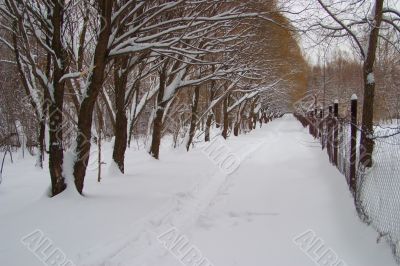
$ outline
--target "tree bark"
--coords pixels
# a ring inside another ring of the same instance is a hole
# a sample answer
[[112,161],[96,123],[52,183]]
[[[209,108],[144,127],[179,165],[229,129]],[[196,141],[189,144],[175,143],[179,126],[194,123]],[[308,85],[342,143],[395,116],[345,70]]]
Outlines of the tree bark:
[[193,98],[191,120],[189,132],[189,138],[187,143],[186,146],[187,151],[189,151],[190,147],[191,143],[192,144],[196,129],[197,117],[197,110],[199,101],[200,93],[200,86],[196,86],[194,92],[194,96]]
[[103,113],[99,104],[97,104],[96,108],[97,112],[98,126],[97,130],[98,132],[98,137],[97,141],[98,149],[98,161],[97,159],[98,167],[98,174],[97,181],[100,182],[101,182],[102,167],[102,134],[104,121],[103,118]]
[[168,103],[169,102],[163,101],[163,100],[166,83],[165,69],[160,72],[160,82],[159,89],[157,97],[157,101],[156,108],[157,108],[155,117],[153,125],[152,141],[150,151],[150,155],[156,159],[159,159],[159,150],[161,141],[163,125],[163,118],[165,109]]
[[127,147],[127,137],[128,139],[127,131],[128,121],[125,108],[125,97],[126,91],[127,77],[126,72],[120,75],[123,70],[126,69],[128,60],[125,58],[117,61],[114,75],[115,79],[115,92],[116,114],[115,135],[115,139],[113,151],[113,159],[116,164],[121,172],[124,173],[124,164],[125,154]]
[[109,102],[108,97],[107,99],[106,92],[103,90],[100,91],[100,96],[103,101],[106,108],[105,110],[107,111],[109,120],[107,120],[111,123],[113,131],[115,134],[116,123],[112,106],[111,107],[111,102]]
[[244,104],[239,105],[239,109],[237,115],[236,121],[234,127],[234,136],[238,136],[240,131],[242,121],[244,112],[246,108],[247,102],[244,102]]
[[215,119],[215,124],[216,128],[220,128],[221,124],[221,112],[220,103],[216,104],[213,111]]
[[207,119],[205,129],[205,142],[209,142],[210,140],[210,131],[212,122],[213,114],[209,114],[207,117]]
[[225,98],[223,102],[223,128],[222,135],[224,139],[227,139],[228,135],[229,119],[228,107],[229,103],[229,93]]
[[366,167],[372,167],[372,155],[374,147],[374,142],[372,138],[374,133],[373,124],[374,98],[375,93],[374,66],[376,58],[376,53],[378,42],[379,34],[383,13],[383,6],[384,0],[376,0],[375,5],[374,23],[372,23],[373,28],[370,35],[369,44],[366,58],[364,62],[364,98],[363,105],[362,124],[362,128],[360,150],[360,162]]
[[236,138],[239,134],[240,125],[240,121],[238,122],[236,122],[234,126],[234,136],[236,136]]
[[53,50],[56,54],[59,61],[54,63],[53,93],[49,109],[49,142],[50,140],[49,149],[49,168],[52,186],[52,197],[62,192],[66,187],[65,180],[63,174],[63,105],[64,99],[65,81],[60,81],[67,70],[67,53],[64,49],[62,43],[62,31],[64,20],[63,1],[56,1],[53,10],[52,22],[54,29],[51,46]]
[[[211,113],[208,114],[205,125],[205,142],[209,142],[210,140],[210,131],[212,123],[213,117],[215,116],[214,114],[215,108],[213,108],[211,112]],[[216,83],[214,80],[211,82],[211,84],[209,92],[209,104],[211,104],[214,100]]]
[[127,147],[127,118],[125,110],[118,110],[116,114],[116,124],[115,139],[113,151],[113,159],[116,164],[121,172],[124,173],[124,164],[125,154]]
[[258,113],[253,113],[253,129],[256,129],[257,123],[257,119]]
[[39,129],[38,142],[38,146],[39,152],[37,164],[38,167],[43,168],[43,164],[45,151],[45,136],[46,124],[44,116],[43,118],[39,123]]
[[250,106],[249,117],[248,123],[250,131],[256,128],[257,114],[255,114],[254,109],[255,111],[256,104],[259,98],[259,96],[257,96],[252,102]]
[[112,1],[103,0],[99,0],[99,5],[101,17],[101,29],[95,50],[95,54],[92,72],[90,76],[86,95],[81,104],[80,111],[78,115],[78,132],[76,150],[76,160],[74,166],[74,172],[75,184],[78,191],[81,195],[83,192],[84,184],[91,143],[91,130],[94,106],[98,95],[102,87],[104,79],[104,73],[108,56],[107,52],[109,37],[111,33],[111,29]]

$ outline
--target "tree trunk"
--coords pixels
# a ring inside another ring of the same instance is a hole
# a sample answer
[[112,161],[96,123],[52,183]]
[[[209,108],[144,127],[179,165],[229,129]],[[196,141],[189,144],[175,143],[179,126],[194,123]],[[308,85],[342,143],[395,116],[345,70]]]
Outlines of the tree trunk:
[[152,155],[155,159],[159,159],[159,150],[161,142],[162,133],[163,125],[163,120],[165,104],[161,103],[157,107],[156,115],[154,121],[152,137],[152,141],[150,151],[151,157]]
[[200,93],[200,86],[196,86],[194,91],[194,95],[193,99],[192,108],[191,120],[189,132],[189,138],[186,147],[187,151],[189,151],[190,147],[191,143],[192,144],[196,129],[197,117],[197,111]]
[[216,104],[213,111],[215,119],[215,122],[216,128],[220,128],[221,124],[221,110],[219,102],[218,104]]
[[101,129],[100,129],[98,137],[98,176],[97,181],[100,182],[101,182],[102,166],[102,135]]
[[229,93],[224,100],[223,103],[223,128],[222,135],[224,139],[227,139],[228,135],[229,119],[228,114],[229,116],[228,112],[229,98]]
[[97,160],[98,166],[98,176],[97,178],[98,182],[101,182],[102,166],[102,134],[104,121],[103,118],[103,114],[99,104],[97,104],[96,109],[97,109],[98,127],[97,129],[98,133],[97,146],[98,144],[98,162]]
[[168,103],[163,101],[164,94],[166,82],[165,71],[164,72],[165,69],[160,72],[160,82],[159,89],[157,97],[157,102],[156,106],[157,108],[155,117],[153,125],[152,141],[150,151],[150,155],[156,159],[159,159],[159,150],[161,142],[162,133],[163,125],[163,118],[165,109]]
[[107,97],[106,92],[103,90],[100,91],[100,96],[103,101],[104,104],[106,108],[105,110],[107,111],[109,120],[107,120],[111,123],[113,131],[115,134],[116,123],[112,106],[110,101]]
[[234,127],[233,132],[235,137],[236,135],[236,138],[239,134],[240,123],[241,117],[242,106],[240,104],[237,112],[237,116],[236,119],[234,123]]
[[256,104],[259,98],[259,96],[257,96],[252,102],[250,106],[249,117],[248,123],[249,129],[250,131],[256,128],[256,125],[257,117],[254,111],[256,106]]
[[[205,142],[209,142],[210,140],[210,131],[212,123],[212,120],[214,116],[215,112],[215,108],[213,108],[210,114],[208,114],[205,125]],[[216,84],[215,80],[212,80],[209,92],[209,104],[212,104],[215,95],[215,91],[214,91]]]
[[63,123],[62,112],[60,109],[60,102],[59,100],[55,103],[51,104],[49,110],[50,114],[49,120],[50,124],[49,129],[49,170],[51,178],[52,190],[52,197],[62,192],[66,187],[64,178],[62,174],[63,172],[62,166],[63,164],[63,130],[62,125]]
[[210,140],[210,130],[212,122],[213,114],[209,114],[207,117],[206,125],[205,130],[205,142],[209,142]]
[[43,119],[40,121],[39,126],[38,142],[38,146],[39,152],[37,163],[37,167],[43,168],[43,164],[45,151],[45,136],[46,124],[44,116]]
[[236,122],[234,128],[234,136],[238,136],[239,134],[240,122]]
[[91,131],[93,112],[96,100],[102,86],[104,79],[104,73],[108,56],[107,52],[109,37],[111,33],[111,21],[112,7],[113,3],[110,1],[99,1],[99,5],[101,12],[101,29],[95,51],[95,55],[92,72],[88,82],[89,85],[87,89],[86,95],[81,104],[80,111],[78,115],[78,132],[76,150],[76,160],[74,166],[74,170],[75,184],[78,191],[81,195],[83,192],[84,182],[91,144]]
[[374,99],[375,91],[375,87],[374,66],[376,58],[376,53],[380,29],[383,13],[383,6],[384,0],[376,0],[375,9],[373,28],[370,35],[369,44],[367,54],[364,64],[364,98],[363,105],[362,124],[362,128],[360,150],[360,162],[366,167],[372,167],[372,155],[374,146],[374,142],[372,138],[374,133],[373,124]]
[[49,120],[50,124],[49,129],[49,139],[50,143],[49,154],[49,168],[52,186],[52,197],[62,192],[66,187],[63,173],[63,105],[64,99],[65,81],[60,81],[67,69],[67,52],[64,50],[61,39],[64,16],[63,8],[64,8],[62,1],[56,1],[53,12],[52,22],[54,29],[52,41],[51,45],[57,56],[60,62],[55,64],[54,63],[53,97],[49,107]]
[[127,118],[125,110],[118,110],[116,114],[116,124],[115,139],[113,151],[113,159],[116,164],[121,172],[124,173],[124,164],[125,154],[127,147]]
[[[133,101],[135,102],[135,106],[130,121],[129,126],[128,143],[128,147],[130,147],[132,138],[134,131],[134,127],[136,123],[138,115],[137,112],[138,112],[137,107],[139,102],[139,98],[138,96],[139,94],[140,82],[138,82],[136,92],[132,100]],[[142,109],[143,111],[143,108]]]
[[83,193],[84,179],[86,174],[86,170],[89,158],[89,154],[91,145],[91,132],[92,120],[94,105],[93,98],[94,98],[93,94],[88,97],[82,102],[78,118],[78,132],[76,150],[76,160],[74,166],[74,172],[75,184],[78,191],[81,195]]
[[[49,110],[50,95],[49,91],[45,89],[44,92],[44,97],[41,108],[42,108],[42,116],[40,119],[38,142],[39,142],[39,147],[40,153],[38,162],[40,167],[43,168],[43,164],[46,150],[46,118]],[[46,60],[46,75],[50,77],[51,67],[52,57],[50,53],[47,53]],[[46,39],[46,43],[49,47],[51,45],[49,36]],[[48,18],[50,19],[50,17],[48,14]]]
[[253,120],[252,122],[253,119],[251,113],[248,117],[248,118],[247,122],[249,131],[252,131],[253,129]]
[[121,172],[124,173],[124,164],[125,154],[127,147],[127,127],[128,121],[125,108],[125,97],[126,91],[127,77],[126,73],[120,73],[126,69],[128,60],[125,57],[124,59],[117,61],[114,74],[115,82],[115,94],[116,114],[115,135],[115,139],[113,151],[113,159],[116,164]]

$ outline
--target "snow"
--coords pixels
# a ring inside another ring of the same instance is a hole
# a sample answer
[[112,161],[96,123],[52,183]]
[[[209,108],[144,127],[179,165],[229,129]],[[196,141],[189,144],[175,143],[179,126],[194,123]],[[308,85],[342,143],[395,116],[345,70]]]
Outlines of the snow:
[[[400,208],[398,194],[400,190],[400,180],[399,178],[400,166],[398,162],[398,155],[400,140],[399,130],[397,121],[385,122],[381,121],[380,126],[375,127],[374,132],[374,136],[378,137],[375,141],[373,157],[374,161],[373,167],[369,170],[364,178],[363,184],[360,190],[360,199],[363,204],[364,210],[371,222],[371,226],[375,228],[378,232],[384,232],[383,239],[387,239],[397,246],[396,254],[400,255],[400,233],[399,229],[400,223]],[[379,137],[392,136],[389,138],[379,138]]]
[[188,246],[195,247],[209,265],[227,266],[244,265],[304,266],[313,265],[313,260],[295,243],[294,239],[309,231],[326,246],[320,248],[331,249],[346,265],[357,266],[396,265],[389,249],[385,243],[376,244],[376,232],[359,221],[344,177],[329,162],[326,154],[300,124],[289,114],[241,137],[232,137],[225,142],[229,149],[240,158],[240,167],[228,176],[203,154],[204,143],[199,143],[188,154],[182,149],[172,149],[169,142],[164,139],[160,161],[152,159],[145,150],[129,150],[126,157],[126,175],[115,174],[111,161],[112,145],[108,143],[103,145],[106,170],[101,183],[97,183],[95,170],[89,171],[85,189],[85,197],[64,193],[50,200],[46,194],[49,184],[48,171],[35,168],[35,158],[23,159],[18,157],[14,164],[7,163],[0,188],[0,265],[43,265],[39,259],[21,243],[21,238],[39,230],[70,260],[76,265],[124,265],[171,266],[182,265],[177,256],[160,242],[159,236],[173,229],[190,242]]
[[184,66],[176,75],[174,79],[172,81],[165,89],[164,94],[163,101],[167,101],[171,99],[176,92],[176,91],[181,85],[183,81],[184,80],[182,80],[187,70],[186,66],[185,68]]
[[374,84],[375,82],[375,80],[374,73],[369,73],[367,76],[367,84]]
[[74,73],[70,73],[64,74],[60,80],[60,82],[61,82],[68,79],[74,79],[82,77],[82,73],[80,72],[72,72]]

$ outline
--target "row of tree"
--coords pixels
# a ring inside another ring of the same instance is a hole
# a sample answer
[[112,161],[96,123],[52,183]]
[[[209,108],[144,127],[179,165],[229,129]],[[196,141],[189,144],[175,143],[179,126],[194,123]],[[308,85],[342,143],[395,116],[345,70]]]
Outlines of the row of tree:
[[[47,152],[51,182],[51,197],[60,193],[67,187],[66,177],[74,181],[77,191],[82,194],[92,143],[100,145],[103,137],[114,138],[113,160],[122,173],[125,169],[125,153],[132,139],[141,135],[151,135],[150,155],[158,160],[161,140],[164,134],[172,133],[177,141],[183,131],[186,148],[190,149],[197,132],[203,131],[205,140],[209,142],[211,126],[221,127],[223,137],[227,138],[231,131],[236,135],[243,131],[254,129],[257,121],[262,123],[277,115],[291,103],[290,99],[299,95],[298,91],[305,89],[306,79],[304,73],[306,66],[288,20],[283,17],[275,0],[257,1],[176,0],[172,1],[157,0],[5,0],[0,3],[1,53],[4,59],[1,63],[13,77],[18,72],[20,80],[5,80],[2,85],[8,88],[3,99],[26,95],[26,100],[15,103],[18,108],[15,112],[1,110],[1,115],[8,114],[5,122],[8,128],[2,132],[3,136],[20,126],[24,136],[37,146],[40,167]],[[28,114],[28,118],[22,119],[22,109]],[[72,160],[66,159],[66,154],[71,155]]]

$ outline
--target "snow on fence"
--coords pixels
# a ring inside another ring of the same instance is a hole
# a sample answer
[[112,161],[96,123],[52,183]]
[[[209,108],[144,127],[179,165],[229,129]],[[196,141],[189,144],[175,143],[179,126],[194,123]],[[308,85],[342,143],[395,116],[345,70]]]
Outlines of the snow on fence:
[[376,230],[379,235],[377,241],[386,240],[390,245],[396,260],[400,265],[400,130],[399,123],[395,124],[391,123],[383,127],[375,127],[374,134],[374,151],[372,155],[373,165],[369,168],[364,168],[360,163],[360,144],[361,131],[357,123],[357,98],[352,96],[350,117],[341,118],[338,111],[339,105],[337,101],[326,110],[316,108],[312,110],[297,110],[295,117],[301,122],[304,127],[308,127],[310,134],[321,142],[322,149],[326,150],[330,160],[346,178],[350,190],[354,197],[357,211],[361,219]]

